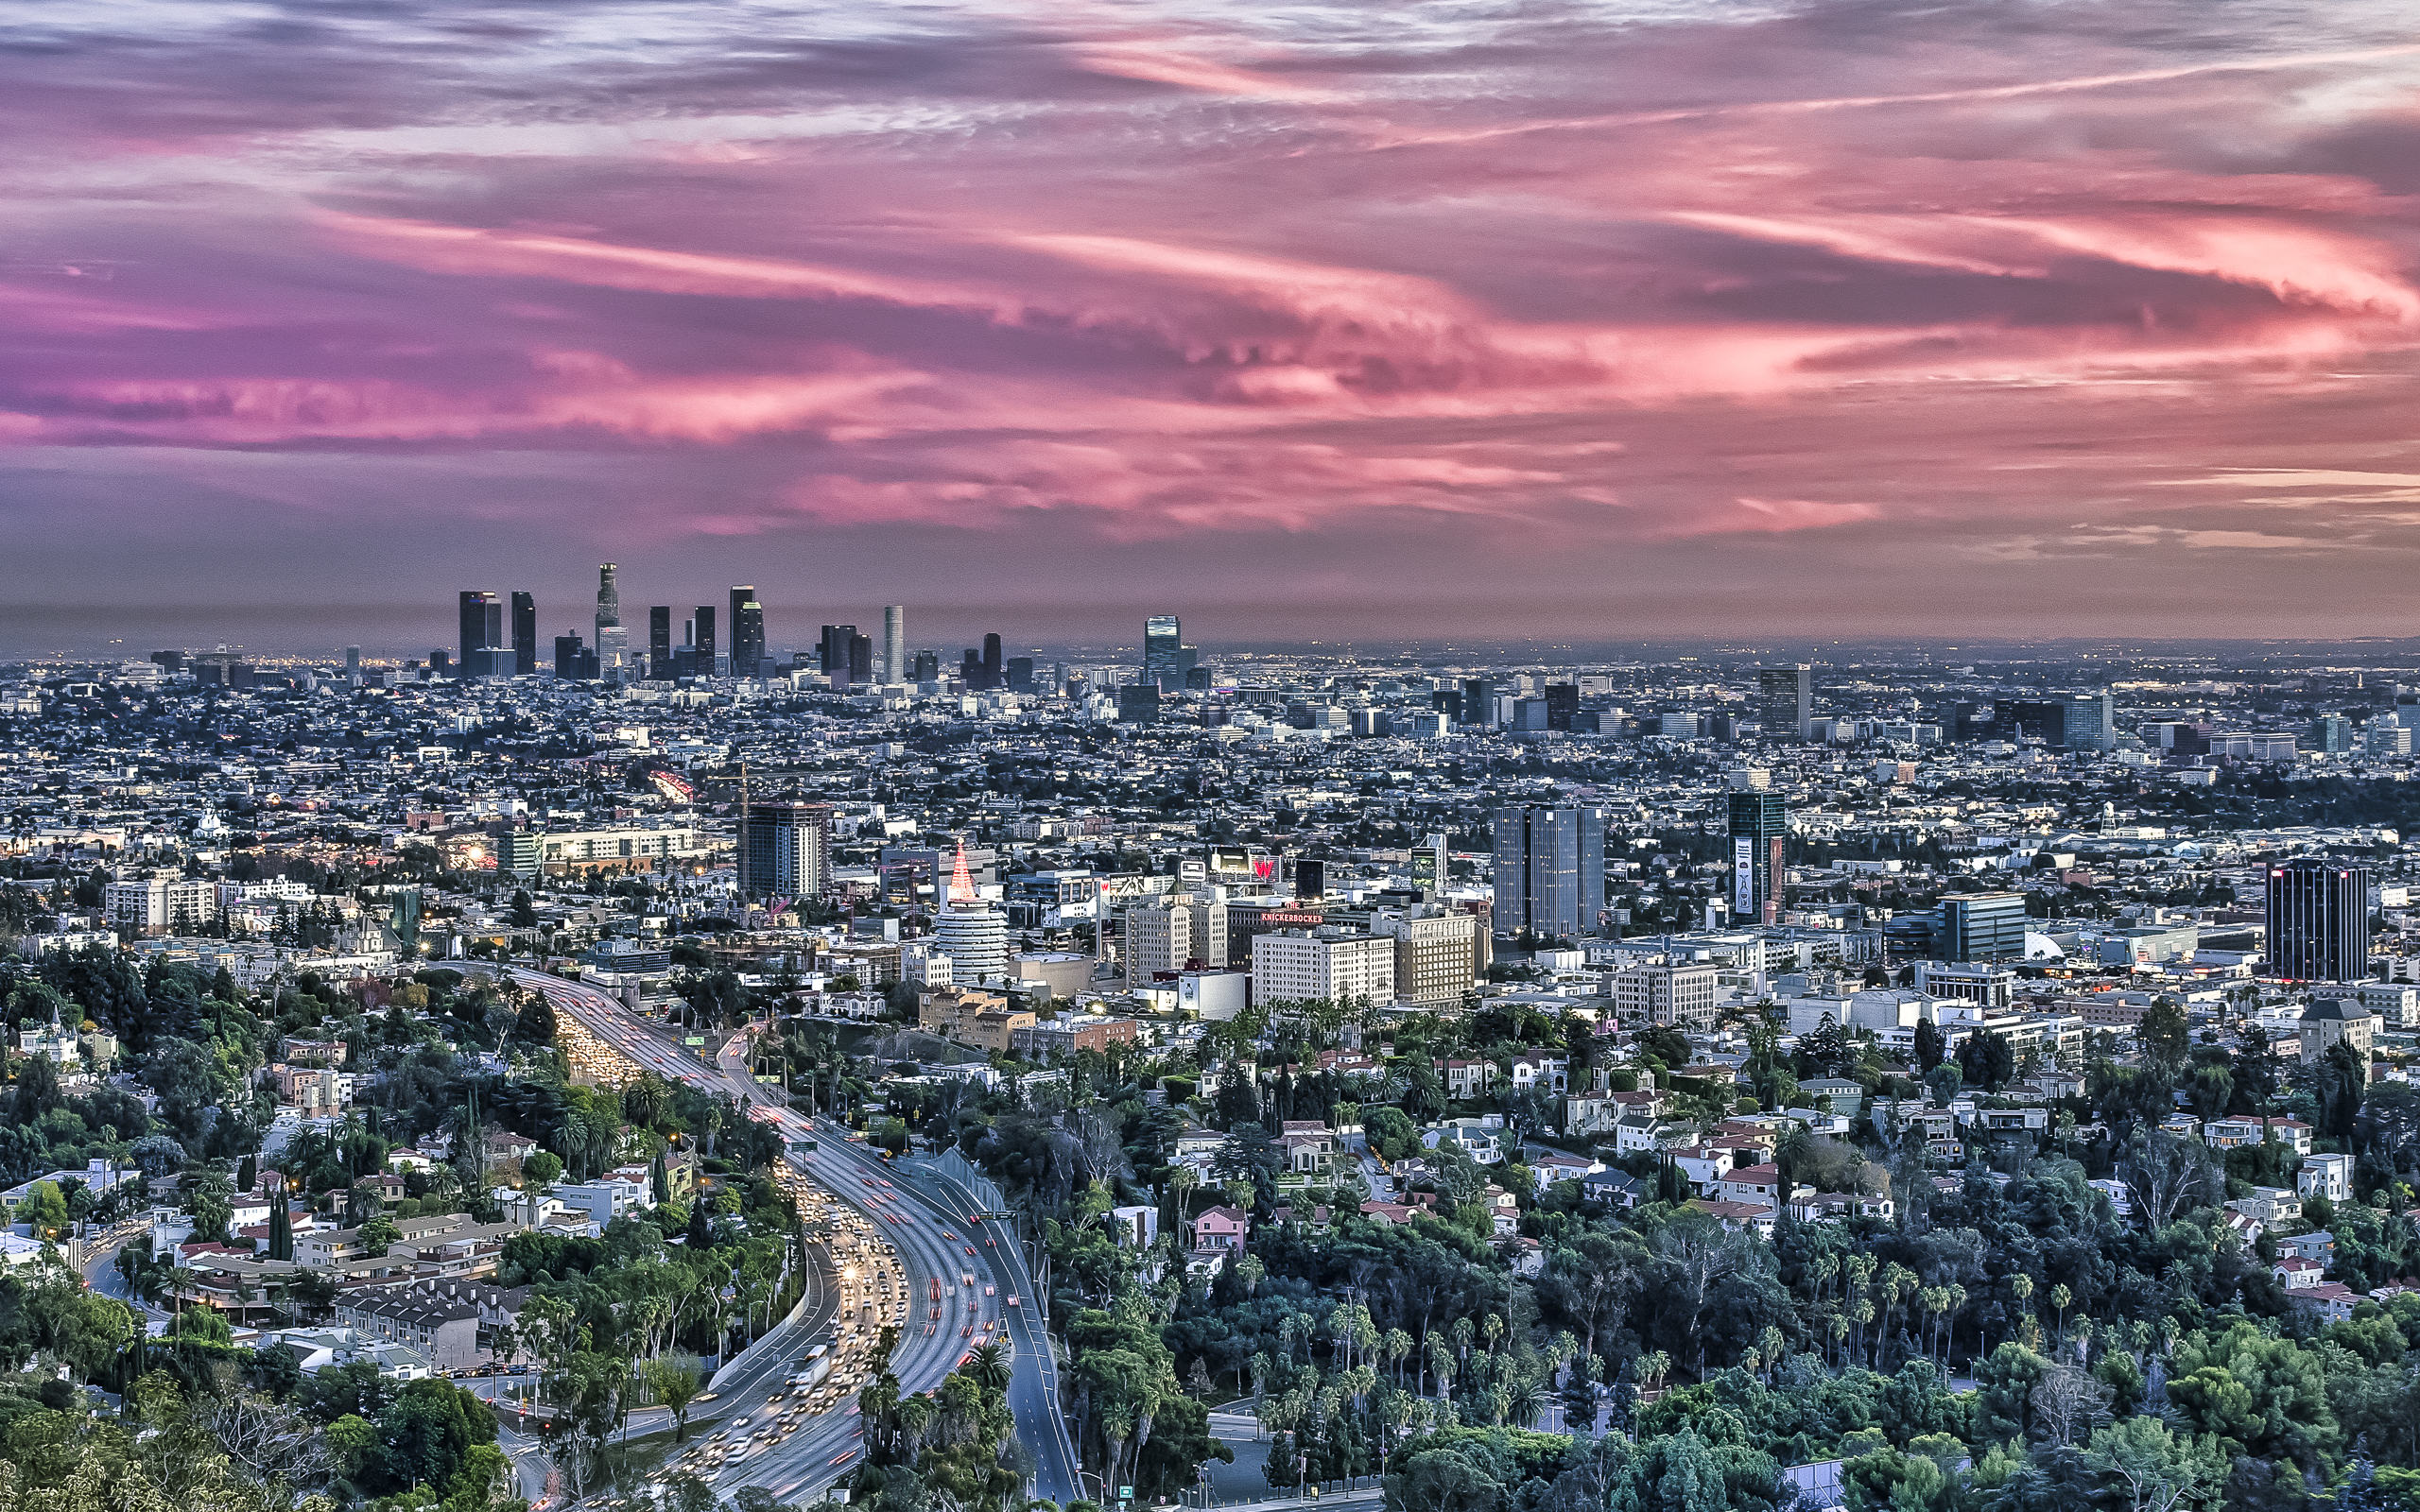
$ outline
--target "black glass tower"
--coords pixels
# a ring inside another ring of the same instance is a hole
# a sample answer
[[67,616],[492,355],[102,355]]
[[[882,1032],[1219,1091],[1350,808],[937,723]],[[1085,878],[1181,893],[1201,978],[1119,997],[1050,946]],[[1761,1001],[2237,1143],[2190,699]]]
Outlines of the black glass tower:
[[474,654],[501,647],[505,644],[503,606],[496,593],[486,591],[461,591],[458,604],[459,654],[458,664],[463,677],[481,675],[485,670],[485,659]]
[[2370,896],[2373,875],[2370,868],[2333,859],[2304,857],[2271,866],[2266,885],[2266,939],[2271,975],[2294,981],[2358,982],[2369,977]]
[[534,676],[537,670],[539,638],[533,594],[526,592],[513,592],[510,596],[510,630],[515,676]]
[[672,611],[670,606],[651,606],[648,612],[649,645],[648,676],[655,680],[667,679],[673,676]]

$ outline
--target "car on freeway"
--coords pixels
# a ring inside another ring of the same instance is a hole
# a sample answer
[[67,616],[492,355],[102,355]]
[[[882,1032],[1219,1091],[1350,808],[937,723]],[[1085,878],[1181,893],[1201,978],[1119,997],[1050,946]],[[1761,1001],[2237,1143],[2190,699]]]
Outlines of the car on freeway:
[[968,1246],[964,1247],[964,1253],[971,1258],[977,1255],[977,1251],[973,1246]]
[[835,1455],[828,1463],[832,1466],[839,1466],[855,1456],[857,1451],[853,1448]]
[[986,1243],[988,1247],[996,1247],[996,1239],[987,1238]]
[[1006,1298],[1007,1305],[1011,1307],[1017,1307],[1021,1304],[1018,1296],[1012,1294]]
[[996,1296],[996,1290],[995,1286],[990,1285],[986,1285],[984,1289],[985,1296],[989,1297]]

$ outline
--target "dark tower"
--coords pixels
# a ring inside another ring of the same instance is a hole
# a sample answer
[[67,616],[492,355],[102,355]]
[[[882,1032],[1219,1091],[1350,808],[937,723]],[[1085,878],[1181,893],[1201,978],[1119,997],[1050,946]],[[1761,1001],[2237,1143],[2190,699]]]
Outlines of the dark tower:
[[649,652],[648,676],[655,680],[668,679],[672,675],[672,652],[671,610],[669,606],[651,606],[649,610]]
[[734,586],[730,592],[731,609],[731,655],[733,675],[740,677],[755,677],[766,649],[763,611],[753,585]]
[[510,626],[511,643],[514,653],[514,672],[516,676],[534,676],[537,670],[539,639],[533,595],[526,592],[513,592],[510,596]]
[[2272,866],[2266,884],[2266,942],[2270,962],[2268,974],[2293,981],[2359,982],[2369,978],[2370,893],[2374,874],[2366,868],[2325,858],[2303,857]]
[[475,657],[475,653],[498,648],[503,644],[503,607],[496,593],[485,591],[462,591],[458,597],[459,653],[458,666],[464,677],[482,675],[487,669],[483,659]]
[[986,688],[998,688],[1002,683],[1004,677],[1003,641],[998,633],[987,633],[983,639],[982,661],[982,686]]
[[695,611],[695,643],[700,675],[713,676],[717,648],[716,629],[717,608],[713,605],[700,605]]

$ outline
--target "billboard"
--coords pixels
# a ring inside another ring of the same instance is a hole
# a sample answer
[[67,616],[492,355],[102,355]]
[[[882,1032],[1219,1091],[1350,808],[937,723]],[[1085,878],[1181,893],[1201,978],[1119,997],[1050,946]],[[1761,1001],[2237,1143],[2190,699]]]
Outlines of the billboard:
[[1753,837],[1741,836],[1734,838],[1734,877],[1733,908],[1735,917],[1753,919],[1756,913],[1755,891],[1755,842]]

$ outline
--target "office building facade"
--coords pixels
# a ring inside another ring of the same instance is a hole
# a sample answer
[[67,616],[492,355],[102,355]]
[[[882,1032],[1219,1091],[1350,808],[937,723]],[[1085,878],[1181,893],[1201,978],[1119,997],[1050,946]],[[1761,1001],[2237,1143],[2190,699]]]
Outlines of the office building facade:
[[2266,882],[2266,940],[2270,974],[2291,981],[2359,982],[2369,977],[2370,891],[2375,877],[2369,868],[2326,858],[2304,857],[2271,866]]
[[2072,751],[2107,751],[2116,748],[2116,733],[2113,694],[2105,693],[2070,698],[2063,706],[2060,737],[2056,743]]
[[744,895],[752,899],[786,898],[803,901],[820,900],[830,880],[833,810],[824,804],[776,802],[751,806],[746,816],[741,884]]
[[1762,669],[1758,675],[1757,714],[1765,738],[1806,739],[1811,732],[1814,714],[1814,696],[1811,665],[1798,664],[1789,667]]
[[1126,912],[1125,979],[1131,985],[1149,983],[1155,975],[1178,973],[1189,969],[1220,968],[1228,962],[1227,908],[1223,903],[1182,898],[1131,906]]
[[1495,898],[1493,926],[1498,935],[1530,931],[1546,937],[1578,936],[1594,934],[1604,903],[1603,825],[1600,811],[1587,807],[1501,809],[1492,816]]
[[670,606],[651,606],[649,610],[648,676],[656,680],[669,679],[673,675],[672,611]]
[[737,585],[730,590],[730,672],[734,677],[752,678],[761,675],[760,665],[766,654],[766,635],[763,609],[753,585]]
[[510,641],[514,655],[514,676],[533,676],[537,673],[539,639],[534,596],[527,592],[513,592],[510,600]]
[[599,585],[596,598],[595,624],[598,644],[603,642],[602,630],[621,626],[616,571],[617,565],[609,561],[599,566]]
[[880,678],[886,683],[900,683],[908,680],[909,669],[907,660],[904,626],[904,606],[893,605],[884,608],[883,644],[881,648]]
[[1459,1005],[1464,993],[1472,989],[1492,960],[1492,936],[1484,920],[1475,914],[1453,912],[1395,919],[1384,927],[1394,942],[1394,988],[1397,1002],[1440,1007]]
[[504,605],[496,593],[484,591],[463,591],[458,594],[459,676],[466,677],[510,675],[510,649],[505,634]]
[[1945,896],[1940,902],[1931,941],[1933,954],[1944,960],[1962,962],[2024,958],[2028,922],[2023,893],[2001,892]]

